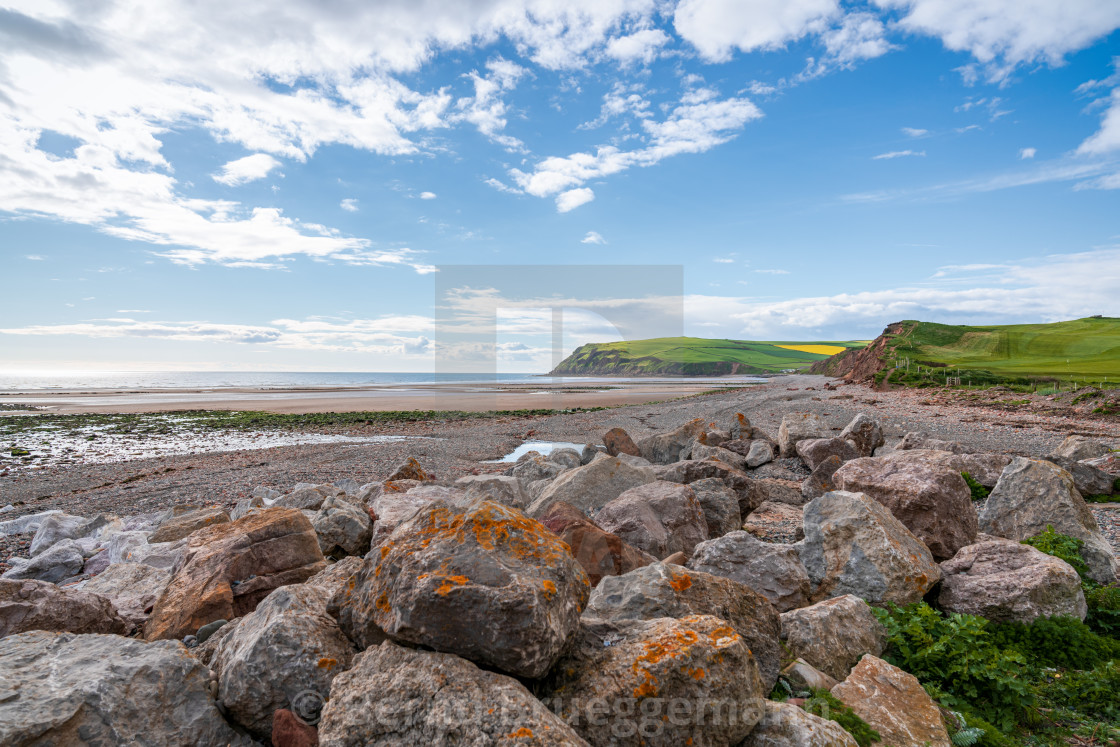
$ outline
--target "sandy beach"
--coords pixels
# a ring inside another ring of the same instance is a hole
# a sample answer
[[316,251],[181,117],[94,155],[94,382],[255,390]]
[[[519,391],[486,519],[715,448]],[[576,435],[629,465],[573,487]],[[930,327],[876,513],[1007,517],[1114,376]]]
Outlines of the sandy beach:
[[263,411],[281,413],[304,413],[358,411],[447,410],[478,412],[493,410],[566,409],[617,406],[661,401],[713,390],[751,386],[753,381],[742,376],[707,379],[620,379],[615,381],[502,383],[380,385],[376,386],[286,389],[237,388],[35,391],[0,393],[0,404],[12,410],[20,406],[36,411],[60,414],[167,412],[181,410]]

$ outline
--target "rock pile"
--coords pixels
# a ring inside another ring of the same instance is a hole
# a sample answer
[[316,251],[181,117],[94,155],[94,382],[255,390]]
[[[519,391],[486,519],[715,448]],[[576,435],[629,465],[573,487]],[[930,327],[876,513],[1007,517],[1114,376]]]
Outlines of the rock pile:
[[[809,414],[787,415],[775,442],[739,413],[726,425],[699,419],[637,441],[619,427],[602,437],[607,448],[525,455],[505,472],[440,481],[415,458],[375,484],[297,485],[285,494],[261,488],[235,507],[183,506],[144,516],[88,518],[50,512],[4,523],[0,531],[35,532],[27,559],[16,559],[0,584],[0,743],[324,744],[751,745],[853,745],[855,740],[834,722],[767,698],[780,674],[799,686],[828,688],[894,745],[949,744],[937,707],[913,677],[883,661],[885,634],[870,605],[907,604],[934,593],[940,607],[1009,622],[1087,613],[1077,573],[1064,562],[1017,542],[1051,527],[1084,540],[1083,558],[1101,583],[1115,580],[1116,562],[1085,505],[1077,481],[1096,486],[1100,447],[1070,440],[1048,460],[1012,459],[910,434],[899,447],[884,452],[882,427],[866,413],[836,428]],[[995,488],[978,517],[962,471]],[[799,475],[773,462],[776,453],[805,465]]]

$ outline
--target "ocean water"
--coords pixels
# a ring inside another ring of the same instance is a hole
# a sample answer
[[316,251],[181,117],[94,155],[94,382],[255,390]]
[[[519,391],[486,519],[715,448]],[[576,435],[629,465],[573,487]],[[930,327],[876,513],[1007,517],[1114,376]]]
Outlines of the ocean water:
[[399,373],[395,372],[155,372],[100,371],[26,374],[0,374],[0,392],[57,390],[62,391],[89,390],[187,389],[239,388],[280,389],[330,388],[398,384],[463,383],[513,383],[531,381],[544,383],[563,380],[526,373],[480,374],[462,373],[437,375],[430,372]]

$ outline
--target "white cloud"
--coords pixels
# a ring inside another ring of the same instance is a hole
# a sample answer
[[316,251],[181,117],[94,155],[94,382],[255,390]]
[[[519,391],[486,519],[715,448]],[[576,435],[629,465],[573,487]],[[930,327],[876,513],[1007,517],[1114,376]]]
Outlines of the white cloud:
[[893,159],[901,157],[917,156],[924,157],[927,153],[924,151],[915,151],[908,149],[907,150],[887,152],[872,157],[872,160],[876,160]]
[[29,255],[25,255],[25,259],[33,261],[44,261],[46,258],[42,255],[34,254]]
[[1120,86],[1112,91],[1110,105],[1103,117],[1100,129],[1079,146],[1077,153],[1091,155],[1101,155],[1120,149]]
[[1032,147],[1029,147],[1020,149],[1019,154],[1019,158],[1022,160],[1033,159],[1037,153],[1037,149]]
[[593,200],[595,195],[593,191],[589,188],[577,188],[563,192],[556,196],[555,200],[558,212],[565,213]]
[[354,198],[346,198],[340,201],[340,207],[347,212],[355,212],[359,211],[358,203],[358,199]]
[[625,65],[640,63],[648,65],[657,57],[659,50],[671,41],[670,37],[659,29],[645,29],[626,36],[617,37],[609,41],[605,50],[607,56],[617,60]]
[[500,192],[515,194],[522,194],[521,190],[514,188],[495,178],[491,177],[484,180],[484,183]]
[[782,269],[757,269],[752,272],[763,274],[778,275],[787,275],[791,273],[786,270]]
[[433,200],[437,198],[437,195],[433,192],[425,191],[420,193],[419,197],[423,200]]
[[713,258],[713,262],[717,263],[726,264],[732,264],[736,261],[732,258],[719,257]]
[[595,231],[588,231],[585,237],[581,239],[581,243],[604,245],[608,243],[601,234]]
[[212,175],[213,180],[227,186],[237,186],[266,177],[273,170],[281,166],[280,162],[268,154],[259,153],[226,163],[222,168],[220,173]]
[[840,12],[838,0],[682,0],[675,10],[674,21],[677,32],[697,49],[705,59],[715,62],[727,61],[735,49],[746,52],[760,49],[774,49],[811,33],[822,31]]
[[910,137],[917,138],[923,137],[929,134],[929,130],[925,129],[906,127],[902,127],[901,131]]
[[621,172],[635,166],[651,166],[668,157],[680,154],[705,152],[731,139],[747,122],[761,117],[762,113],[752,102],[743,98],[718,99],[714,90],[704,88],[688,91],[667,118],[661,121],[642,119],[645,147],[625,152],[614,145],[600,146],[595,153],[576,153],[566,157],[550,157],[538,162],[531,174],[512,168],[510,174],[524,191],[537,197],[546,197],[580,186],[588,181]]
[[461,112],[459,118],[475,125],[481,134],[511,151],[525,150],[523,144],[519,139],[502,133],[507,124],[506,116],[508,108],[502,97],[504,93],[513,89],[519,80],[527,74],[528,70],[512,62],[500,57],[489,60],[486,64],[489,76],[480,75],[476,70],[467,75],[473,82],[475,92],[473,97],[460,98],[456,105]]
[[909,31],[938,37],[948,49],[970,53],[983,66],[990,80],[1001,81],[1017,66],[1038,61],[1060,66],[1066,54],[1078,50],[1107,35],[1120,26],[1120,3],[1091,0],[873,0],[881,7],[905,13],[898,23],[900,27]]
[[825,46],[826,55],[822,63],[826,69],[834,67],[849,68],[859,61],[877,58],[896,48],[885,39],[886,29],[883,23],[875,16],[869,13],[852,13],[844,17],[840,26],[826,31],[821,36],[821,40]]

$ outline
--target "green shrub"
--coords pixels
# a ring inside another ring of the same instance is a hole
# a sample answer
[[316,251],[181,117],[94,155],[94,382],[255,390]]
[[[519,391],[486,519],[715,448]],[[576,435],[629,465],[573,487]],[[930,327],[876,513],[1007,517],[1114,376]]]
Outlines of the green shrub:
[[1055,667],[1074,669],[1091,669],[1101,663],[1120,657],[1120,641],[1098,635],[1091,630],[1088,625],[1075,617],[1056,617],[1039,618],[1028,624],[1014,622],[989,626],[992,644],[1000,648],[1012,650],[1022,655],[1032,666]]
[[1115,723],[1120,720],[1120,662],[1113,661],[1099,665],[1090,671],[1071,671],[1057,674],[1044,688],[1044,696],[1048,702],[1069,708],[1084,715]]
[[1083,584],[1088,608],[1086,624],[1096,633],[1114,638],[1120,638],[1120,585],[1098,586],[1094,584]]
[[972,477],[968,472],[962,472],[961,475],[969,487],[971,494],[971,499],[974,501],[982,500],[988,497],[989,491]]
[[1062,559],[1074,568],[1084,580],[1089,569],[1079,553],[1084,544],[1082,540],[1055,532],[1052,525],[1048,525],[1046,531],[1021,542],[1031,546],[1045,553]]
[[1022,717],[1035,700],[1025,676],[1027,672],[1026,659],[1019,652],[1002,650],[993,644],[988,621],[975,616],[955,614],[945,617],[922,602],[899,608],[891,604],[890,610],[874,609],[875,613],[888,632],[888,647],[885,657],[888,662],[912,674],[937,693],[944,704],[956,710],[970,710],[1007,732]]
[[867,747],[874,742],[881,741],[881,735],[859,716],[826,689],[813,689],[810,698],[806,700],[802,707],[807,712],[836,722],[850,734],[860,747]]

